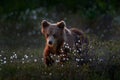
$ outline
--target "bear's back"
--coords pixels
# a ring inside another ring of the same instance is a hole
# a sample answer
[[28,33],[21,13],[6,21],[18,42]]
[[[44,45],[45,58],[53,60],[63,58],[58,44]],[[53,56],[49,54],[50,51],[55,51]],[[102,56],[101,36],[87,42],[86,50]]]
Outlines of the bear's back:
[[65,32],[66,35],[65,36],[66,40],[65,38],[65,42],[71,49],[75,49],[81,47],[81,45],[85,43],[85,44],[89,42],[88,41],[83,31],[75,28],[70,28],[72,29],[66,29]]

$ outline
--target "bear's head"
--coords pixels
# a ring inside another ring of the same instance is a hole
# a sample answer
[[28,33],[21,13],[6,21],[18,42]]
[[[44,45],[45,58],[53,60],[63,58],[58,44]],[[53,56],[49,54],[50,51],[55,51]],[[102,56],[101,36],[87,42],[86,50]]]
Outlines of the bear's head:
[[46,39],[47,45],[51,47],[55,46],[56,45],[61,44],[62,41],[63,43],[64,39],[64,30],[66,26],[65,22],[63,21],[62,21],[55,23],[51,23],[45,20],[44,19],[41,23],[42,29],[41,27],[41,31],[44,35]]

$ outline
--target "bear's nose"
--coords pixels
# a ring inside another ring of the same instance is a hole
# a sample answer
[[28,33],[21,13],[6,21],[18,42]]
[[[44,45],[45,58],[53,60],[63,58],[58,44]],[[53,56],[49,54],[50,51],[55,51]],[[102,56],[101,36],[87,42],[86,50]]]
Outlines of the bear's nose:
[[49,44],[52,45],[52,41],[49,41]]

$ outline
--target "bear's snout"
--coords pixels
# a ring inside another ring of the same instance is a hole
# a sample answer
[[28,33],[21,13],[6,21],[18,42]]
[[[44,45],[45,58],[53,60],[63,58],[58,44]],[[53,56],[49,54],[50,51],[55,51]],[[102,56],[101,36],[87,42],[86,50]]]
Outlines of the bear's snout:
[[47,42],[48,46],[51,46],[51,48],[54,44],[55,39],[53,38],[55,37],[52,36],[48,37]]
[[49,41],[48,44],[51,45],[54,43],[51,41]]

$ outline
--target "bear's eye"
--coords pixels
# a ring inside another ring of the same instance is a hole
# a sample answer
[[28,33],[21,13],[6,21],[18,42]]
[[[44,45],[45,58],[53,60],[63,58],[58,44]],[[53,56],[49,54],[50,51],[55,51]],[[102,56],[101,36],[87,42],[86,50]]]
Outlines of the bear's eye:
[[49,35],[50,34],[46,34],[47,38]]
[[53,34],[53,37],[56,38],[56,36],[57,35]]

